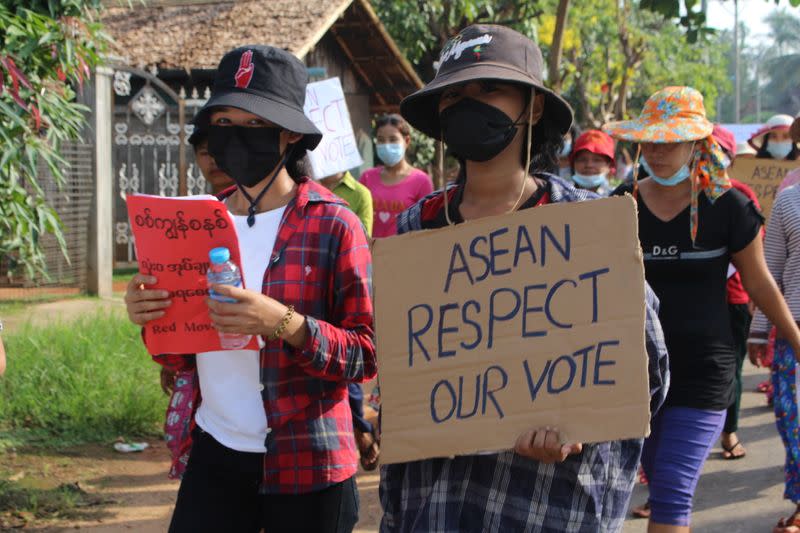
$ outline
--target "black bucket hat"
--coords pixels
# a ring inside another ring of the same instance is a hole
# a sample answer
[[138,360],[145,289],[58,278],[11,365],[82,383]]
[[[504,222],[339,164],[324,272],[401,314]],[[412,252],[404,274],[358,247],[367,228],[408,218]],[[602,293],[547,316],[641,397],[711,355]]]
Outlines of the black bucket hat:
[[470,25],[446,44],[441,54],[435,78],[423,88],[404,99],[400,107],[402,116],[416,129],[435,139],[440,139],[439,104],[441,93],[449,87],[475,80],[493,80],[523,84],[534,88],[545,95],[544,114],[552,117],[562,135],[568,132],[573,120],[572,109],[565,100],[543,85],[542,78],[543,59],[540,49],[527,37],[509,28],[497,25]]
[[211,108],[224,106],[237,108],[254,114],[287,130],[305,135],[297,144],[300,149],[313,150],[322,139],[322,134],[310,119],[305,116],[304,107],[308,78],[307,69],[299,59],[284,50],[270,46],[258,45],[248,45],[230,51],[221,59],[215,77],[211,97],[197,114],[193,122],[195,126],[204,129],[208,127]]

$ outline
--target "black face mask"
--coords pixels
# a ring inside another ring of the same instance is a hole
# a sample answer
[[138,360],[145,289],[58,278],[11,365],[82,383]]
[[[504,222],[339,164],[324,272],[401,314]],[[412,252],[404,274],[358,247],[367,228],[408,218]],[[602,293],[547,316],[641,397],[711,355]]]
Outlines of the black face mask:
[[284,157],[280,150],[280,128],[264,127],[221,126],[213,125],[209,127],[208,140],[208,150],[219,168],[233,179],[238,185],[251,188],[259,183],[283,161]]
[[[285,154],[280,153],[280,135],[281,129],[268,127],[216,126],[210,126],[208,136],[208,150],[220,169],[234,179],[241,192],[249,202],[248,217],[247,221],[249,226],[254,226],[257,205],[270,188],[288,159],[294,145],[289,145]],[[252,188],[265,180],[270,172],[271,177],[259,194],[254,199],[244,188]]]
[[464,98],[443,110],[440,114],[441,129],[444,141],[454,156],[467,160],[482,162],[490,160],[502,152],[512,141],[516,133],[516,122],[498,108],[471,98]]

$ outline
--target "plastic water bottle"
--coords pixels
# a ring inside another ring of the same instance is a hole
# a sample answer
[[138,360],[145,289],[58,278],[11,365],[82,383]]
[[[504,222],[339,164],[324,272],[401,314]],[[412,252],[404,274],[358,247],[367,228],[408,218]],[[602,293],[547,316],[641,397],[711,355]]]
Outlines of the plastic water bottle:
[[[207,274],[207,279],[209,287],[216,284],[223,285],[230,285],[236,287],[242,287],[242,277],[238,268],[230,260],[230,251],[225,246],[212,249],[209,253],[210,265]],[[251,335],[218,332],[222,348],[225,350],[234,350],[244,348],[250,341]],[[209,294],[210,298],[220,302],[234,303],[238,300],[223,296],[210,289]]]

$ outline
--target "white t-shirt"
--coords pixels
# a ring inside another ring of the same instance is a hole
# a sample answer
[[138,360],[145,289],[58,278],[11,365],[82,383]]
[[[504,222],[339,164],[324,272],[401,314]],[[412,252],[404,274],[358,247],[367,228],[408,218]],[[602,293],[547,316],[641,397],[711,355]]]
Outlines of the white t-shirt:
[[[196,358],[202,402],[196,414],[196,423],[223,445],[236,451],[262,453],[266,451],[265,444],[268,427],[261,391],[259,352],[254,350],[229,350],[212,352],[198,353]],[[233,216],[238,235],[245,288],[261,293],[263,278],[270,260],[285,207],[258,214],[252,227],[248,226],[246,216]]]

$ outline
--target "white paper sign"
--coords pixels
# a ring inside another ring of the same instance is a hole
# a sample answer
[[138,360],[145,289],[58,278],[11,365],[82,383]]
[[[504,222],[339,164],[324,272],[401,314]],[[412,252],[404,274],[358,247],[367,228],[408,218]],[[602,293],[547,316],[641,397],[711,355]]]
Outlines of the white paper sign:
[[358,149],[344,95],[339,78],[331,78],[326,80],[308,84],[304,112],[323,134],[322,140],[315,150],[308,152],[308,159],[311,165],[312,177],[318,179],[326,177],[360,166],[363,162]]

